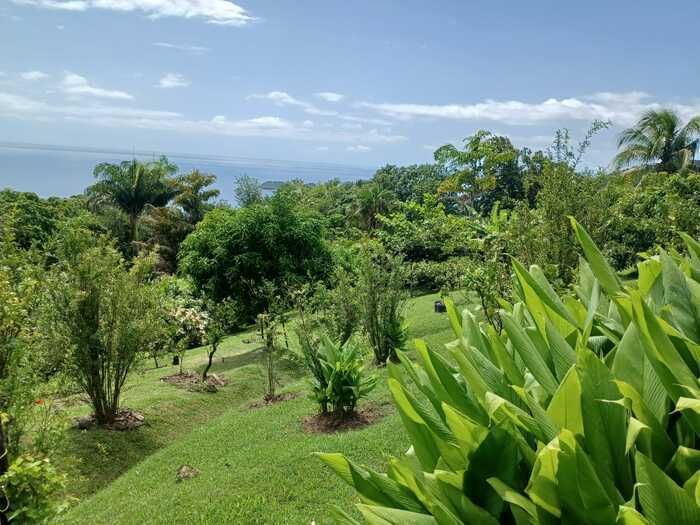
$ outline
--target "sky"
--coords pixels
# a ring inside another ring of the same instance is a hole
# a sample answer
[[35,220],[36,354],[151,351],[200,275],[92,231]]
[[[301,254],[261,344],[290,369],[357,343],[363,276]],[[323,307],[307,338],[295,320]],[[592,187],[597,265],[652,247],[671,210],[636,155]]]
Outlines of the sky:
[[508,136],[518,146],[539,149],[548,146],[555,130],[566,126],[574,138],[581,137],[594,119],[612,120],[614,127],[595,138],[585,162],[591,166],[607,166],[615,152],[615,136],[648,109],[669,105],[685,117],[700,113],[700,96],[696,38],[700,9],[698,0],[672,2],[672,6],[649,1],[489,1],[265,0],[0,0],[0,142],[48,144],[84,148],[173,152],[370,166],[429,162],[436,146],[459,142],[480,128]]

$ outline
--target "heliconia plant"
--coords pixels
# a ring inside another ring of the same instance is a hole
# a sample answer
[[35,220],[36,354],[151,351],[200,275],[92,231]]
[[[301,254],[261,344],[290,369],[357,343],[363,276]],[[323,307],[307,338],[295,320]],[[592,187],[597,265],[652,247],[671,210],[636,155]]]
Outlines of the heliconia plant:
[[[572,219],[573,227],[584,254],[573,294],[560,297],[536,265],[528,270],[514,260],[514,303],[501,302],[502,333],[479,321],[467,310],[459,314],[453,303],[447,302],[449,318],[457,339],[439,352],[416,340],[417,363],[399,352],[400,364],[389,364],[389,389],[412,445],[404,456],[390,459],[386,474],[358,465],[339,454],[319,454],[320,458],[357,490],[361,501],[359,509],[365,523],[433,525],[514,523],[518,525],[555,524],[691,525],[700,521],[700,243],[686,236],[687,255],[663,252],[640,261],[636,278],[623,281],[604,258],[585,230]],[[360,523],[340,509],[336,510],[340,522]]]

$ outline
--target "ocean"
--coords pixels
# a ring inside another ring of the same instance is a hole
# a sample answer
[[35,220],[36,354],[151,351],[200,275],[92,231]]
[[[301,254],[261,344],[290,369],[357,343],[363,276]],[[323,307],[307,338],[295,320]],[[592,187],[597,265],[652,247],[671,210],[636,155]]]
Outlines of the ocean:
[[[96,164],[103,162],[117,163],[135,158],[145,161],[157,159],[162,153],[114,151],[94,149],[74,149],[67,147],[0,143],[0,189],[11,188],[15,190],[33,192],[43,197],[54,196],[63,197],[82,193],[86,187],[94,182],[93,169]],[[298,179],[311,183],[324,181],[337,178],[343,181],[350,181],[370,178],[376,169],[333,164],[220,156],[193,155],[170,153],[163,153],[184,173],[196,168],[203,172],[217,175],[216,187],[221,190],[221,197],[225,200],[231,200],[233,184],[236,176],[246,174],[257,179],[262,183],[270,181],[286,181]]]

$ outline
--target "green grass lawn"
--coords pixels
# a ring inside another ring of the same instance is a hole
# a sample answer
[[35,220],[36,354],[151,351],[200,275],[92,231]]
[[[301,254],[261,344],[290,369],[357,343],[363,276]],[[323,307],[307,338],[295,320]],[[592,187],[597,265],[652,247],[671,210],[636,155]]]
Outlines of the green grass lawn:
[[[312,455],[317,451],[336,451],[344,453],[361,463],[382,469],[388,456],[403,453],[409,445],[398,418],[389,402],[384,370],[374,370],[380,377],[377,388],[365,402],[382,406],[387,415],[377,423],[362,429],[332,434],[309,434],[302,429],[301,419],[316,412],[316,405],[307,398],[303,372],[293,365],[282,363],[280,377],[284,390],[302,393],[297,398],[270,406],[250,408],[251,401],[260,400],[264,392],[264,379],[259,345],[242,342],[252,335],[248,332],[227,338],[216,359],[212,372],[224,374],[231,383],[215,394],[190,392],[159,381],[160,377],[177,372],[177,366],[146,370],[130,379],[122,404],[145,413],[147,424],[129,433],[94,429],[86,431],[70,430],[59,463],[69,474],[69,493],[81,500],[62,519],[62,523],[84,524],[188,523],[326,523],[332,504],[350,510],[355,499],[353,492]],[[411,338],[422,337],[435,347],[453,339],[446,314],[433,314],[434,294],[411,299],[406,310]],[[201,370],[206,358],[203,348],[188,352],[184,368]],[[185,463],[201,470],[200,475],[191,480],[176,482],[177,469]],[[75,411],[88,412],[84,406]]]

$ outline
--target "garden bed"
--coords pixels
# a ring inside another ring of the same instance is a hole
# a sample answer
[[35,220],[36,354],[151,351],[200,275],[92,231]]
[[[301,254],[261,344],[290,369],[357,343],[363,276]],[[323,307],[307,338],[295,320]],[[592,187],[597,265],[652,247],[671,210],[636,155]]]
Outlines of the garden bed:
[[167,376],[161,377],[160,381],[175,385],[177,387],[193,391],[217,392],[216,391],[227,384],[226,378],[217,374],[211,374],[203,381],[201,374],[192,371],[187,371]]
[[382,404],[369,404],[361,409],[356,411],[352,414],[345,416],[341,416],[331,413],[321,413],[311,416],[307,416],[301,419],[302,429],[307,433],[334,433],[359,429],[373,424],[379,421],[385,417],[389,411],[390,403],[384,403]]

